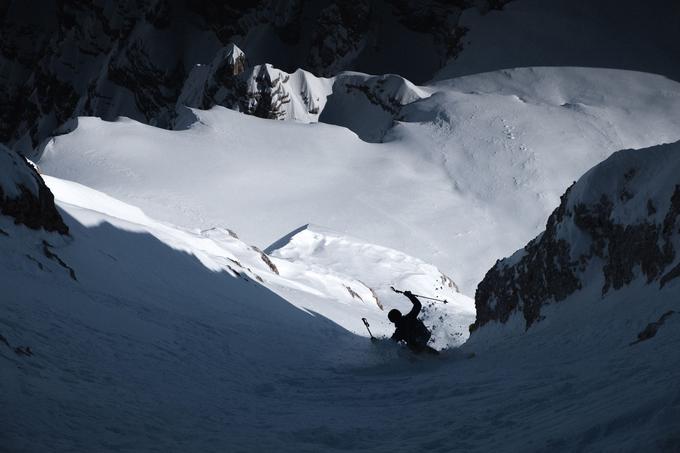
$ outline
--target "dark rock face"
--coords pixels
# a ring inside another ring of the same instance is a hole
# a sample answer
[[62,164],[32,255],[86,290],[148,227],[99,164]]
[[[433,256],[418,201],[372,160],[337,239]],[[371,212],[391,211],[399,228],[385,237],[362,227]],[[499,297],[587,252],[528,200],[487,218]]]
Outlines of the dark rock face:
[[574,222],[580,229],[589,233],[593,241],[589,256],[596,256],[603,259],[605,263],[602,270],[606,281],[601,291],[604,295],[610,288],[619,289],[633,280],[635,267],[638,267],[649,283],[660,277],[663,271],[675,259],[675,252],[672,241],[673,228],[680,211],[680,186],[676,185],[671,200],[670,207],[662,223],[645,222],[629,225],[618,224],[610,220],[614,204],[604,195],[597,204],[590,206],[579,204],[574,208]]
[[196,67],[187,82],[188,87],[183,92],[178,102],[184,105],[206,109],[216,105],[220,105],[232,108],[240,103],[238,102],[246,97],[247,89],[247,78],[242,75],[246,70],[247,64],[246,57],[239,48],[231,44],[218,52],[210,66]]
[[571,260],[569,243],[557,237],[557,227],[564,221],[569,190],[561,197],[561,204],[549,217],[545,232],[526,246],[524,250],[525,254],[515,266],[506,266],[501,260],[488,272],[476,290],[475,299],[477,318],[471,329],[472,330],[492,320],[507,322],[509,315],[517,310],[523,310],[527,328],[539,318],[541,305],[547,301],[561,301],[580,287],[577,272],[580,263]]
[[648,340],[656,335],[659,329],[670,316],[676,313],[675,311],[671,310],[665,313],[656,321],[648,324],[643,331],[638,334],[638,339],[635,341],[628,344],[631,346],[640,342]]
[[[680,187],[679,180],[668,169],[674,166],[680,168],[680,149],[677,143],[644,150],[628,150],[619,152],[592,170],[562,196],[560,205],[549,217],[545,231],[514,256],[497,262],[478,286],[475,297],[477,316],[475,323],[469,328],[473,331],[491,321],[506,322],[512,313],[522,312],[527,328],[540,319],[542,306],[564,300],[599,275],[602,282],[601,292],[604,297],[609,291],[622,289],[641,277],[647,285],[657,282],[660,288],[680,276],[680,262],[674,266],[680,245]],[[602,183],[597,180],[609,182],[607,191],[601,191]],[[661,189],[651,190],[648,185],[660,185]],[[659,194],[656,199],[649,198],[649,193]],[[629,169],[620,170],[630,160]],[[653,162],[658,157],[662,163]]]
[[11,170],[5,167],[5,172],[14,171],[22,173],[24,178],[32,181],[37,188],[37,192],[21,183],[16,184],[17,195],[6,193],[7,188],[3,189],[3,184],[0,184],[0,213],[14,218],[15,224],[22,224],[33,229],[38,229],[42,228],[48,231],[68,234],[68,229],[56,208],[53,195],[35,169],[21,157],[1,146],[0,152],[8,155],[13,163]]
[[[190,77],[178,101],[180,105],[205,109],[218,105],[262,118],[279,120],[286,118],[286,104],[290,103],[290,94],[286,85],[290,78],[289,74],[278,70],[269,65],[257,65],[253,67],[247,67],[245,55],[234,44],[224,48],[210,65],[195,68]],[[313,111],[312,103],[307,102],[308,111]]]
[[252,91],[246,92],[244,98],[241,99],[241,111],[257,117],[269,119],[282,119],[284,115],[283,106],[290,101],[289,95],[283,90],[281,83],[285,83],[285,76],[279,74],[273,77],[265,65],[257,67],[251,76],[254,80],[256,85],[256,89]]
[[355,55],[361,51],[362,42],[366,37],[370,27],[371,6],[368,0],[340,0],[333,3],[321,11],[316,27],[313,33],[308,66],[322,76],[329,77],[344,69]]
[[[454,26],[462,9],[476,7],[483,11],[502,7],[506,0],[458,1],[428,0],[412,1],[392,0],[370,1],[326,0],[311,2],[300,0],[260,0],[256,1],[184,0],[44,0],[40,2],[3,2],[0,6],[0,114],[0,142],[25,154],[34,149],[64,123],[75,116],[97,116],[109,120],[123,115],[148,124],[169,128],[176,119],[176,103],[195,64],[207,64],[230,42],[252,44],[244,49],[254,66],[270,62],[289,73],[300,67],[318,75],[334,75],[343,70],[363,70],[362,55],[370,51],[371,68],[381,73],[396,71],[375,62],[381,51],[369,44],[388,39],[382,30],[385,16],[393,17],[403,28],[401,36],[411,33],[432,35],[436,57],[420,81],[426,80],[461,46],[463,33]],[[250,112],[268,118],[277,117],[270,109],[259,107]],[[411,65],[405,60],[397,71],[409,78]],[[246,69],[244,60],[231,67],[233,76]],[[203,105],[208,108],[214,105],[208,97]]]

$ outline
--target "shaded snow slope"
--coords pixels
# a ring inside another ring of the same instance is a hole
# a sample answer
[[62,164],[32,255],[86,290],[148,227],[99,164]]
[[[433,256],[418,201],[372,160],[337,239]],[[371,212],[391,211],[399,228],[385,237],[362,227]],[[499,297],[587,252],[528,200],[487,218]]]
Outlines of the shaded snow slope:
[[[628,324],[601,317],[616,300],[608,299],[582,324],[541,325],[525,335],[494,343],[492,349],[469,345],[439,357],[416,358],[389,344],[374,344],[350,334],[322,317],[301,311],[255,282],[251,275],[232,276],[219,258],[216,232],[187,232],[153,221],[137,209],[72,183],[48,178],[72,234],[71,239],[14,225],[11,218],[0,216],[0,227],[10,235],[0,235],[0,283],[5,290],[0,312],[0,348],[2,446],[12,451],[291,451],[488,451],[492,450],[557,451],[649,450],[673,451],[679,444],[677,429],[680,398],[677,388],[679,321],[671,315],[654,338],[631,347],[627,346],[643,323],[643,315]],[[51,252],[74,271],[72,275],[56,258],[45,255],[42,240],[48,241]],[[677,286],[665,288],[662,296],[677,300]],[[602,329],[603,318],[616,328]]]
[[677,2],[665,0],[640,1],[636,0],[519,0],[507,3],[501,11],[491,11],[484,16],[472,9],[464,11],[458,24],[467,30],[462,40],[462,50],[435,75],[436,80],[508,68],[536,66],[573,66],[604,67],[658,73],[680,82],[680,66],[675,56],[680,52],[676,31],[680,28],[680,6]]
[[[538,233],[566,187],[587,169],[618,149],[649,146],[680,139],[680,85],[660,76],[613,70],[566,68],[531,68],[497,72],[462,78],[402,93],[415,96],[400,111],[401,121],[386,133],[384,144],[365,143],[347,129],[323,124],[300,124],[262,120],[219,108],[194,112],[198,119],[187,131],[159,130],[124,118],[116,123],[81,117],[75,131],[52,139],[39,162],[45,173],[77,181],[141,207],[153,217],[186,227],[204,229],[226,224],[250,243],[263,247],[302,224],[313,223],[418,257],[450,275],[469,296],[498,256],[507,256]],[[366,122],[375,117],[367,110]]]
[[[68,201],[60,201],[73,237],[69,239],[12,226],[6,217],[0,217],[2,228],[9,234],[0,238],[3,258],[1,277],[4,295],[0,319],[0,332],[11,346],[29,346],[34,355],[26,358],[0,342],[0,366],[2,370],[3,446],[13,451],[88,449],[169,449],[194,444],[195,433],[221,432],[239,446],[252,435],[256,425],[247,413],[257,413],[267,405],[238,395],[257,393],[272,370],[299,369],[303,363],[322,358],[328,349],[319,345],[318,338],[346,338],[346,332],[325,319],[301,311],[255,282],[248,274],[231,274],[219,257],[201,250],[208,241],[152,222],[137,209],[117,202],[106,196],[51,179],[54,190]],[[150,446],[150,431],[166,432]]]

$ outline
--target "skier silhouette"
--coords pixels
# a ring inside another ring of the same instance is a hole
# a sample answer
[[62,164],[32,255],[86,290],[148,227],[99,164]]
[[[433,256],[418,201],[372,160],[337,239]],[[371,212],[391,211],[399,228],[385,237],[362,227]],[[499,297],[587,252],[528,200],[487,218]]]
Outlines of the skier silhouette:
[[395,324],[396,329],[391,339],[398,342],[403,340],[412,351],[417,353],[426,352],[438,354],[436,350],[427,345],[432,333],[427,328],[417,317],[421,310],[422,306],[421,302],[409,290],[402,293],[412,302],[413,307],[409,313],[404,316],[398,309],[392,309],[388,314],[388,319]]

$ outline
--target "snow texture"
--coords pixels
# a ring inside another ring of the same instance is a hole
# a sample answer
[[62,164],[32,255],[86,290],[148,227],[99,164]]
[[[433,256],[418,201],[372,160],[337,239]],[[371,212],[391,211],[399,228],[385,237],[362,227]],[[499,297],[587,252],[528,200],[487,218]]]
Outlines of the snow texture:
[[[524,335],[478,335],[460,349],[435,357],[415,357],[388,343],[372,343],[345,330],[323,316],[298,309],[258,283],[246,269],[240,277],[228,271],[227,248],[216,245],[213,232],[188,232],[151,220],[138,209],[74,183],[48,178],[72,233],[71,238],[25,229],[0,216],[2,256],[0,282],[5,290],[0,312],[0,361],[2,373],[2,445],[11,451],[314,451],[352,450],[359,451],[620,450],[673,451],[680,443],[675,428],[680,420],[680,395],[675,384],[680,363],[677,350],[679,318],[669,317],[654,338],[628,347],[628,343],[672,301],[677,300],[678,285],[666,287],[644,305],[636,301],[650,293],[640,285],[594,304],[578,300],[558,317],[551,316]],[[58,261],[42,253],[45,240],[53,254],[76,272],[76,281]]]
[[[329,97],[324,110],[336,122],[348,125],[389,124],[387,132],[381,129],[382,143],[367,143],[345,128],[330,125],[264,121],[218,107],[208,111],[192,110],[196,118],[187,130],[167,131],[125,119],[113,122],[81,117],[74,131],[51,139],[38,163],[46,173],[81,183],[141,207],[153,217],[185,227],[205,229],[224,224],[238,233],[246,242],[262,248],[301,225],[313,223],[401,251],[435,265],[458,283],[463,293],[469,295],[498,257],[509,255],[538,234],[566,188],[585,171],[619,149],[645,147],[680,139],[680,84],[660,76],[619,70],[578,68],[524,68],[470,76],[418,88],[399,78],[352,77],[379,92],[379,80],[401,93],[398,122],[391,116],[374,116],[379,107],[361,92],[338,89]],[[363,98],[360,108],[339,108]]]

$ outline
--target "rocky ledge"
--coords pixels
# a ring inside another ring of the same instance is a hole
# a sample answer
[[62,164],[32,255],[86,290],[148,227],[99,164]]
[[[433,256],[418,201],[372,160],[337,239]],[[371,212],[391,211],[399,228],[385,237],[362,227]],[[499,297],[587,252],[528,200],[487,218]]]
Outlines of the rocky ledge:
[[69,230],[56,208],[53,195],[33,166],[28,163],[25,159],[14,152],[0,145],[0,213],[14,218],[14,224],[22,224],[33,229],[43,228],[47,231],[68,234]]
[[680,244],[680,146],[679,142],[645,149],[620,151],[592,169],[566,191],[559,206],[548,219],[545,231],[512,256],[497,262],[478,286],[475,297],[477,314],[475,323],[469,327],[471,332],[493,320],[504,324],[514,312],[522,312],[527,328],[541,319],[541,310],[544,305],[562,301],[587,285],[600,284],[603,297],[640,279],[646,284],[661,288],[680,277],[680,265],[677,252]]

